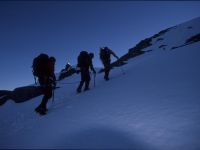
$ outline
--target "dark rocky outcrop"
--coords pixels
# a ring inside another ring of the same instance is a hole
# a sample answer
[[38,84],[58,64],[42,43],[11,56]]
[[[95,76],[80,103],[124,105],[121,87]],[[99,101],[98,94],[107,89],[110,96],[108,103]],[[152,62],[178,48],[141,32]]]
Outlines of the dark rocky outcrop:
[[197,34],[187,39],[183,45],[175,46],[171,48],[172,50],[175,49],[186,46],[187,45],[194,44],[192,43],[199,42],[200,40],[200,33],[198,34]]
[[160,41],[165,40],[163,38],[159,38],[155,41]]
[[[116,61],[111,64],[111,69],[115,68],[113,67],[118,67],[126,64],[126,62],[124,61],[126,61],[137,56],[144,54],[144,53],[152,51],[153,50],[144,51],[142,50],[152,45],[152,43],[151,43],[153,38],[156,38],[164,34],[170,30],[172,28],[168,28],[166,29],[161,31],[157,34],[153,35],[152,37],[148,38],[145,39],[140,41],[135,47],[129,49],[127,54],[123,55],[120,59]],[[104,69],[102,69],[98,72],[100,73],[104,71]],[[163,40],[163,38],[159,38],[158,40]]]
[[156,38],[162,35],[163,35],[171,29],[172,28],[168,28],[164,30],[163,30],[151,37],[152,38]]
[[168,46],[166,45],[162,44],[164,45],[160,45],[159,48],[162,48]]
[[200,41],[200,33],[198,34],[197,34],[191,37],[186,40],[185,44],[190,44]]
[[77,72],[75,68],[73,68],[67,71],[64,70],[64,68],[61,72],[59,76],[59,80],[63,80],[63,79],[68,77],[76,73]]
[[10,98],[13,100],[17,103],[23,102],[29,100],[42,94],[43,92],[42,88],[38,86],[24,86],[26,87],[21,87],[17,88],[13,91],[12,92],[10,95]]
[[23,86],[25,87],[20,87],[13,90],[14,91],[1,90],[0,93],[0,105],[2,105],[8,100],[13,100],[14,102],[19,103],[27,101],[42,94],[43,92],[42,88],[38,86]]
[[159,48],[163,48],[161,49],[165,50],[167,45],[163,44],[164,45],[160,45]]

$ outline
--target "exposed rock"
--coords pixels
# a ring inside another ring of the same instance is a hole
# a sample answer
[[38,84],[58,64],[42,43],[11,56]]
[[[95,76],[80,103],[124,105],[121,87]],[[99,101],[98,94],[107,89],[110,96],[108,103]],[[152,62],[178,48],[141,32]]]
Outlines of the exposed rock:
[[172,50],[178,48],[179,48],[179,46],[175,46],[171,48]]
[[141,41],[134,47],[130,49],[129,50],[128,52],[129,54],[134,53],[136,52],[137,54],[137,52],[142,50],[143,49],[148,47],[152,45],[151,43],[152,39],[151,38],[147,38]]
[[158,47],[161,48],[164,50],[165,50],[167,45],[163,45],[165,44],[161,45]]
[[200,33],[198,34],[197,34],[193,36],[186,40],[185,44],[190,44],[200,41]]
[[21,87],[17,88],[11,93],[10,98],[16,102],[17,103],[23,102],[38,96],[42,94],[43,92],[42,88],[38,86],[23,86],[25,87]]
[[59,76],[59,80],[63,80],[63,79],[72,75],[75,73],[76,73],[76,69],[74,68],[73,68],[68,71],[63,70],[65,69],[62,70]]
[[42,88],[41,87],[31,86],[23,86],[25,87],[21,87],[14,89],[16,90],[11,91],[3,90],[0,91],[0,105],[2,105],[7,102],[6,101],[10,99],[11,100],[12,100],[17,103],[19,103],[29,100],[42,94],[43,92]]
[[165,39],[162,38],[158,38],[157,41],[161,41]]
[[5,96],[3,95],[8,95],[13,91],[4,90],[0,90],[0,97]]
[[157,35],[156,33],[153,37],[152,35],[152,38],[156,38],[164,34],[170,30],[172,28],[168,28],[167,29],[160,31]]

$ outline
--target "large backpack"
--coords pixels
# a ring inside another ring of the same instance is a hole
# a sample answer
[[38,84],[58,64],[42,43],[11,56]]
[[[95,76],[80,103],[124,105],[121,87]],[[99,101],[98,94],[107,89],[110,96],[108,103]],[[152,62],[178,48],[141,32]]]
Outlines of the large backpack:
[[81,67],[79,68],[85,67],[89,67],[89,66],[91,62],[90,56],[89,55],[87,51],[81,51],[78,57],[78,62],[77,67]]
[[100,53],[100,58],[102,61],[106,61],[110,59],[110,51],[106,46],[105,48],[101,48]]
[[35,58],[33,60],[32,69],[33,69],[32,71],[34,76],[39,77],[45,76],[48,75],[49,70],[48,72],[49,57],[47,54],[43,54],[43,53],[41,54]]

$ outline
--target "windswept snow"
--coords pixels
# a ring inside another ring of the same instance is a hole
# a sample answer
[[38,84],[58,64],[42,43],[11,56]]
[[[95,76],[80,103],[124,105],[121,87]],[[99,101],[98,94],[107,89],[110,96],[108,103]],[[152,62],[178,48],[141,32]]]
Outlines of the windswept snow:
[[[200,33],[200,17],[198,18],[196,18],[188,22],[180,24],[180,25],[170,28],[170,30],[164,34],[158,37],[153,39],[152,43],[153,45],[147,49],[154,49],[160,50],[159,47],[159,46],[163,45],[167,45],[165,46],[165,50],[171,50],[171,48],[180,46],[184,44],[185,44],[186,40],[191,37],[195,35]],[[159,39],[163,39],[164,40],[159,40]]]
[[[97,74],[95,88],[92,77],[91,84],[91,90],[77,95],[75,92],[78,85],[77,81],[80,81],[80,75],[74,75],[59,82],[60,88],[55,91],[55,102],[49,101],[49,113],[45,116],[40,116],[34,112],[34,108],[40,103],[42,97],[40,96],[24,103],[17,104],[11,101],[9,101],[0,108],[0,117],[1,121],[0,130],[0,148],[57,148],[63,148],[67,149],[74,148],[97,148],[126,148],[147,150],[151,149],[156,150],[175,150],[179,149],[188,150],[195,150],[200,149],[200,145],[199,141],[200,137],[200,91],[200,72],[199,68],[200,62],[200,42],[196,43],[172,50],[163,51],[158,48],[158,41],[152,44],[153,51],[129,60],[127,65],[115,69],[111,71],[111,80],[107,82],[103,80],[103,74]],[[166,40],[161,41],[171,47],[183,44],[185,40],[200,30],[196,28],[200,23],[200,18],[175,27],[161,37]],[[180,32],[186,32],[186,30],[192,30],[187,34],[180,34],[180,38],[176,35]],[[192,29],[188,29],[187,26],[192,26]],[[125,70],[125,75],[121,74]],[[183,27],[185,30],[181,31]],[[169,40],[173,37],[173,40]]]

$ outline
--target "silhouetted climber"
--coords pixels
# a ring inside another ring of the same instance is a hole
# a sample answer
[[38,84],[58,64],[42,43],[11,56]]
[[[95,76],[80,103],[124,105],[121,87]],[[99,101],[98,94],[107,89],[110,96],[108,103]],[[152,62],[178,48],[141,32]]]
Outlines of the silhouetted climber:
[[104,66],[104,71],[105,73],[104,78],[107,82],[109,79],[110,66],[111,60],[111,53],[116,59],[120,59],[119,58],[112,50],[107,47],[103,47],[105,48],[100,48],[100,58]]
[[72,67],[68,62],[65,67],[65,70],[68,71],[71,69],[72,69]]
[[90,76],[89,68],[94,72],[92,73],[96,74],[96,72],[93,66],[92,60],[94,56],[94,54],[92,53],[88,53],[87,51],[84,51],[80,52],[80,53],[78,57],[78,62],[77,67],[81,68],[80,69],[81,75],[81,80],[79,85],[77,89],[77,93],[80,93],[83,85],[85,82],[85,86],[84,91],[89,90],[89,86],[90,80],[91,79]]
[[41,114],[41,115],[45,115],[47,111],[47,110],[46,106],[48,101],[52,96],[52,91],[53,89],[56,85],[56,78],[54,72],[56,59],[54,57],[50,57],[46,54],[41,54],[33,60],[33,72],[34,76],[38,77],[38,79],[39,83],[43,90],[44,95],[42,99],[41,104],[34,110],[37,112]]
[[62,69],[59,76],[59,80],[61,80],[67,77],[72,75],[72,74],[76,73],[76,69],[71,66],[70,63],[67,63],[64,69]]

